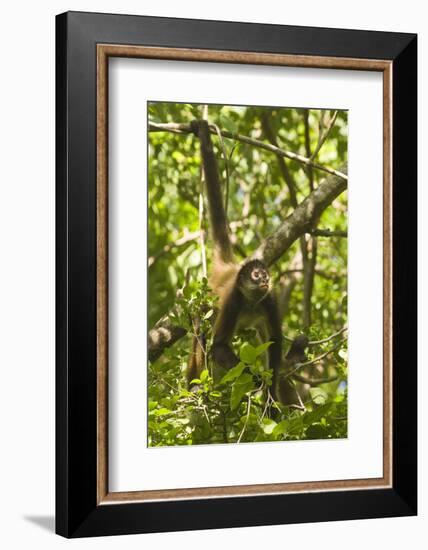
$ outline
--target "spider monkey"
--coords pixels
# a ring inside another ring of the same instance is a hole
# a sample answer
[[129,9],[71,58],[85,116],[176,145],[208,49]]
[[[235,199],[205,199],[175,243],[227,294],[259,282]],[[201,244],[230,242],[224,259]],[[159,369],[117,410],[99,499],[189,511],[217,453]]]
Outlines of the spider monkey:
[[[281,365],[282,347],[282,335],[280,314],[271,287],[268,269],[262,261],[256,259],[247,261],[240,265],[236,262],[233,254],[222,196],[216,158],[214,154],[208,123],[204,120],[194,120],[191,124],[192,131],[199,139],[207,192],[212,236],[214,244],[213,268],[209,283],[214,293],[219,297],[219,309],[213,328],[212,356],[215,364],[228,370],[238,364],[239,360],[231,348],[232,337],[238,328],[251,326],[257,329],[263,340],[273,342],[268,349],[269,365],[273,372],[271,391],[275,399],[278,385],[278,373]],[[189,382],[198,376],[204,367],[204,349],[203,334],[194,338],[192,351],[189,362],[187,376]]]

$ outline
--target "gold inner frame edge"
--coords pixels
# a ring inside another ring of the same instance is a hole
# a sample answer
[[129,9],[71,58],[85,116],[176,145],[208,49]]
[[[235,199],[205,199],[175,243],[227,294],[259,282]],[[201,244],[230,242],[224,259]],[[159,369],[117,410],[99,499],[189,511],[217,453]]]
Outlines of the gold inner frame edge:
[[[97,211],[96,215],[97,231],[96,253],[97,257],[97,366],[97,505],[106,505],[114,503],[207,498],[217,498],[291,493],[385,488],[392,486],[392,174],[392,61],[370,60],[355,58],[346,58],[197,49],[133,46],[114,44],[97,44],[97,89],[96,100],[97,133],[97,172],[96,181]],[[379,478],[263,484],[231,486],[157,490],[141,490],[125,492],[109,492],[108,487],[108,61],[109,57],[125,57],[154,59],[284,66],[293,67],[377,71],[383,73],[383,477]]]

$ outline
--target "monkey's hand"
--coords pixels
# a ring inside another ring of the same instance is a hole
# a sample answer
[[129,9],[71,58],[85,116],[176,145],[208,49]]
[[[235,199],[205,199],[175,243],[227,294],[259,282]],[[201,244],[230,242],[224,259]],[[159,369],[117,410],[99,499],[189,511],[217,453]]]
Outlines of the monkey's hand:
[[239,359],[238,358],[227,343],[218,342],[214,342],[212,349],[213,359],[217,365],[226,369],[231,369],[239,363]]

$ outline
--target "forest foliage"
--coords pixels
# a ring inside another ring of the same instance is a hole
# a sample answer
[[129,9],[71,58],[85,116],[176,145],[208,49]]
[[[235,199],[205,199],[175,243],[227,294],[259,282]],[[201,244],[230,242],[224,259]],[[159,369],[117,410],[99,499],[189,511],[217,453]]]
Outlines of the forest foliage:
[[[294,406],[283,406],[273,401],[269,389],[272,376],[264,359],[268,343],[259,341],[253,328],[249,327],[235,334],[233,347],[241,362],[234,368],[215,376],[209,352],[206,356],[206,367],[192,389],[187,387],[185,372],[197,318],[201,318],[203,332],[210,338],[216,302],[210,292],[208,282],[213,250],[209,232],[209,220],[203,191],[201,162],[198,140],[190,133],[175,133],[171,131],[149,131],[148,172],[148,323],[150,329],[168,313],[172,324],[183,328],[187,334],[148,363],[148,445],[153,446],[340,438],[347,437],[347,191],[342,192],[323,212],[315,225],[298,239],[269,269],[282,314],[285,352],[295,336],[305,333],[312,343],[307,350],[307,365],[295,365],[295,374],[317,383],[308,384],[292,379],[301,398]],[[239,261],[249,257],[257,248],[327,176],[325,172],[236,139],[222,137],[215,132],[212,139],[221,177],[234,253]],[[204,115],[218,129],[245,136],[309,158],[320,165],[339,170],[347,159],[347,112],[326,110],[181,104],[153,102],[149,104],[149,121],[153,123],[187,123]]]

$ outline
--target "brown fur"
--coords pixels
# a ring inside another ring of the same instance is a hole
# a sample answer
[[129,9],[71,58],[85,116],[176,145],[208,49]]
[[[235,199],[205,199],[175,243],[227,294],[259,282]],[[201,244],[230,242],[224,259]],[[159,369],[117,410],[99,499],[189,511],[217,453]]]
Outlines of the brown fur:
[[196,328],[198,336],[193,338],[192,345],[192,350],[189,356],[188,366],[187,371],[187,381],[190,386],[191,380],[198,379],[205,365],[205,349],[206,343],[204,335],[200,331],[198,325]]
[[[305,351],[308,345],[308,338],[303,335],[299,335],[292,343],[281,368],[284,375],[288,374],[296,364],[305,362],[307,358]],[[299,393],[296,388],[295,382],[290,377],[280,376],[277,381],[277,395],[280,402],[284,405],[300,405]]]
[[[213,150],[208,122],[202,120],[192,122],[193,132],[200,138],[201,154],[204,169],[214,249],[213,267],[209,282],[213,292],[219,298],[218,305],[219,310],[213,329],[212,355],[215,363],[228,370],[239,362],[230,345],[233,336],[238,326],[253,326],[268,335],[273,344],[269,348],[269,362],[274,374],[272,393],[276,392],[277,384],[276,380],[281,360],[282,339],[280,318],[275,300],[267,284],[269,275],[266,268],[261,262],[254,260],[239,266],[234,259],[223,202],[216,160]],[[188,380],[198,377],[204,365],[205,348],[201,349],[203,335],[198,334],[193,341],[188,368]]]

